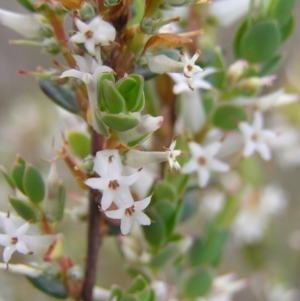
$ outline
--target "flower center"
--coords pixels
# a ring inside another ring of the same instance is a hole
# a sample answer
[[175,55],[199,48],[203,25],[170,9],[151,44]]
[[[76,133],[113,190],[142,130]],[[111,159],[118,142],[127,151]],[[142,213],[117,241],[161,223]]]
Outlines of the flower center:
[[18,240],[18,238],[16,237],[12,237],[11,240],[11,244],[13,245],[17,244]]
[[89,30],[86,32],[84,33],[86,34],[84,34],[87,39],[94,37],[93,36],[93,32]]
[[119,184],[117,180],[112,180],[111,182],[110,180],[108,187],[111,189],[116,190],[119,186]]
[[125,209],[125,215],[130,216],[132,216],[134,214],[135,210],[134,206],[132,206],[130,207]]
[[187,69],[188,71],[192,71],[193,67],[191,65],[187,65]]
[[251,138],[254,142],[257,142],[258,140],[258,135],[257,134],[253,134]]
[[206,160],[204,157],[199,157],[198,161],[199,165],[205,165],[207,161]]

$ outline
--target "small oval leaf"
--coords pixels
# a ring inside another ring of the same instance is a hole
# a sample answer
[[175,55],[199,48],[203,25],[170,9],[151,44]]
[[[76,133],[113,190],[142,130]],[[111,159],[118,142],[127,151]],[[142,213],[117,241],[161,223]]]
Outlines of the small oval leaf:
[[0,167],[0,168],[3,175],[6,181],[11,188],[14,189],[16,186],[15,182],[11,175],[7,172],[3,166]]
[[34,167],[30,165],[27,165],[24,173],[23,184],[25,192],[25,193],[28,197],[32,203],[37,204],[43,201],[43,200],[45,196],[45,184],[43,179],[41,175],[38,170]]
[[139,119],[131,115],[119,114],[113,115],[115,114],[103,114],[102,117],[103,122],[109,127],[117,131],[121,132],[129,130],[137,126],[139,122]]
[[11,197],[9,197],[9,201],[12,206],[14,209],[19,215],[19,216],[28,221],[33,220],[31,221],[36,221],[36,216],[34,210],[25,202],[21,200]]
[[223,105],[225,106],[218,107],[215,111],[212,117],[212,121],[215,126],[226,130],[230,130],[235,129],[238,127],[238,123],[242,121],[246,121],[247,119],[247,115],[245,111],[242,107],[234,105]]
[[85,133],[72,130],[68,130],[66,135],[72,152],[77,156],[82,159],[89,155],[90,153],[90,139]]
[[26,193],[25,192],[23,184],[23,180],[25,169],[25,165],[23,164],[17,163],[13,168],[12,173],[12,177],[14,181],[17,186],[17,187],[22,193]]

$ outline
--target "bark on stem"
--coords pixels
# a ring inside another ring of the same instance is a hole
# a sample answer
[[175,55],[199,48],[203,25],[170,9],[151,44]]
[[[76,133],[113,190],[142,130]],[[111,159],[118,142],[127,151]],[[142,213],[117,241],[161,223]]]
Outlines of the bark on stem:
[[[89,193],[89,206],[88,229],[88,240],[86,262],[85,275],[82,292],[82,300],[87,301],[92,301],[92,296],[93,288],[95,283],[97,268],[98,251],[101,243],[100,228],[101,214],[98,209],[99,199],[101,196],[99,192],[90,188]],[[103,136],[98,134],[92,129],[92,154],[95,155],[97,151],[101,150],[103,145]]]

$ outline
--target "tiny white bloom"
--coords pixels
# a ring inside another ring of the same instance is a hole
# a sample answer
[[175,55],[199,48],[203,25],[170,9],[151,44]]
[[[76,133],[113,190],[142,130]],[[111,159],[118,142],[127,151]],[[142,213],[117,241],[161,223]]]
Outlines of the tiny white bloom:
[[183,71],[184,76],[188,78],[192,78],[194,74],[203,71],[203,69],[197,65],[195,65],[196,60],[198,59],[201,53],[199,48],[190,60],[187,55],[182,51],[180,52],[181,58],[182,63],[184,64]]
[[31,223],[29,222],[24,223],[19,227],[19,221],[8,214],[4,217],[1,213],[1,225],[5,233],[6,234],[0,234],[0,245],[4,246],[3,255],[3,261],[7,264],[15,250],[16,251],[23,254],[28,254],[39,253],[40,256],[45,253],[50,245],[53,241],[55,237],[54,235],[28,235],[30,228]]
[[105,174],[102,169],[99,163],[101,156],[97,156],[95,159],[95,164],[94,169],[96,172],[101,174],[101,178],[91,178],[85,181],[86,185],[94,189],[99,189],[102,193],[101,206],[103,210],[108,209],[114,200],[118,207],[123,204],[129,206],[133,205],[133,199],[131,195],[129,187],[138,179],[139,173],[140,172],[136,172],[129,176],[125,176],[121,175],[122,167],[121,163],[116,155],[112,155],[108,157],[107,169]]
[[211,171],[221,172],[225,172],[229,171],[230,167],[226,164],[217,159],[214,158],[220,149],[222,144],[219,142],[215,142],[203,147],[195,142],[189,142],[189,146],[192,157],[182,168],[182,173],[191,173],[197,171],[198,175],[199,187],[203,187],[207,185],[209,180]]
[[176,157],[180,155],[181,154],[181,150],[175,150],[176,142],[176,140],[173,140],[170,146],[170,147],[165,149],[170,167],[171,171],[174,167],[177,171],[180,171],[181,167],[177,160],[176,161]]
[[270,160],[271,156],[270,148],[267,144],[268,140],[275,137],[277,135],[273,131],[261,129],[263,128],[263,117],[261,112],[257,111],[254,114],[252,125],[248,124],[249,123],[243,122],[239,123],[239,128],[243,135],[245,143],[243,154],[246,157],[251,156],[256,150],[264,160]]
[[149,204],[152,196],[150,196],[140,201],[134,202],[131,206],[127,207],[121,207],[117,210],[105,211],[106,216],[110,218],[116,219],[120,219],[121,221],[121,232],[124,236],[130,232],[131,227],[134,222],[136,222],[141,225],[148,225],[152,224],[150,218],[141,210],[144,210]]
[[116,35],[116,31],[114,27],[109,23],[105,21],[99,16],[97,16],[91,21],[87,24],[76,17],[75,24],[79,31],[69,39],[75,43],[84,43],[86,49],[93,57],[95,54],[95,46],[99,45],[106,46],[110,44],[114,40]]

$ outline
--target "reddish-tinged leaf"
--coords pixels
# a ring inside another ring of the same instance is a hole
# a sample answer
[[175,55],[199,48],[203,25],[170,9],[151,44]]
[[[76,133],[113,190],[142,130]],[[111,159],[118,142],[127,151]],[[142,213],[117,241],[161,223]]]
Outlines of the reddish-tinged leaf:
[[156,47],[163,48],[177,48],[190,43],[192,42],[192,40],[188,38],[180,36],[176,34],[164,33],[160,34],[158,34],[153,36],[147,41],[143,51],[142,55],[144,55],[147,49],[154,46]]

